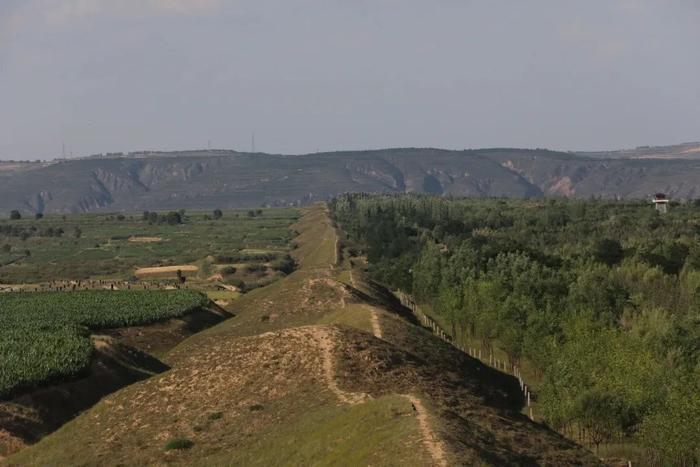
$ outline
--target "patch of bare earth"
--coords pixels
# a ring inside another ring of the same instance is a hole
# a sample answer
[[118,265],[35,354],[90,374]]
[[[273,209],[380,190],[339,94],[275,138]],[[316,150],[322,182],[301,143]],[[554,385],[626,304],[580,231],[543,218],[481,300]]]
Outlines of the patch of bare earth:
[[136,243],[158,243],[162,241],[162,237],[133,237],[133,236],[128,239],[129,242]]
[[139,268],[134,271],[137,276],[154,274],[175,273],[179,270],[184,273],[187,272],[195,272],[199,271],[199,267],[194,265],[177,265],[173,266],[151,267]]

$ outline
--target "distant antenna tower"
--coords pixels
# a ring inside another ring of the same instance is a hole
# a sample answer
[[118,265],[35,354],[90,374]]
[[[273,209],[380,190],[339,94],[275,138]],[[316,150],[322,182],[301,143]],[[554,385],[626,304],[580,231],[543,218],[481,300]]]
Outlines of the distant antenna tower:
[[65,158],[66,156],[66,149],[65,142],[62,142],[62,158]]
[[208,140],[207,146],[208,150],[211,150],[211,140]]
[[251,151],[252,153],[256,153],[256,147],[255,136],[255,132],[252,132],[251,143]]

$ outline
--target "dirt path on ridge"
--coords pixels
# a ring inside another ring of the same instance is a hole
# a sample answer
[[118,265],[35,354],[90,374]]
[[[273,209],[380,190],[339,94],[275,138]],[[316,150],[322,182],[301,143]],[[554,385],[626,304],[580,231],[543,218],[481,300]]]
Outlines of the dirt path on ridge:
[[[379,339],[383,339],[381,326],[379,320],[379,315],[375,309],[366,305],[362,305],[369,309],[372,328],[374,336]],[[359,291],[352,269],[349,270],[351,286]]]
[[411,402],[416,412],[422,436],[422,440],[426,449],[434,460],[436,466],[448,466],[447,462],[445,458],[445,451],[443,443],[437,439],[432,430],[428,419],[428,415],[427,411],[419,398],[412,395],[401,395]]
[[371,314],[371,320],[373,332],[374,336],[378,338],[378,339],[382,339],[382,332],[381,325],[380,325],[378,313],[373,309],[370,310]]
[[[421,400],[417,396],[409,394],[402,394],[401,396],[410,402],[416,413],[422,437],[423,444],[437,466],[447,466],[444,444],[435,435],[430,425],[427,411]],[[324,354],[324,367],[326,378],[331,389],[341,400],[350,399],[355,403],[361,402],[370,396],[366,394],[361,394],[361,396],[346,393],[340,390],[334,380],[334,370],[330,346],[332,345],[330,338],[326,333],[326,340],[322,342]],[[379,315],[374,308],[362,305],[369,308],[371,315],[372,330],[375,337],[379,339],[383,338]],[[350,269],[350,281],[353,288],[357,289],[357,284],[352,269]]]
[[312,332],[314,337],[318,342],[322,352],[323,368],[324,378],[328,387],[343,403],[354,404],[362,403],[372,397],[365,393],[352,393],[341,390],[337,384],[335,376],[335,366],[332,351],[333,345],[331,333],[327,329],[321,328],[314,328]]
[[[313,333],[319,344],[323,353],[323,364],[324,378],[330,390],[344,403],[355,404],[361,403],[371,398],[370,394],[362,393],[351,393],[343,391],[338,387],[335,377],[335,366],[332,353],[333,343],[331,333],[324,329],[315,329]],[[446,467],[445,450],[443,442],[437,438],[431,428],[426,408],[417,396],[409,394],[402,394],[401,396],[409,401],[416,413],[422,438],[423,444],[437,466]],[[373,334],[377,338],[381,340],[383,335],[378,313],[374,308],[367,305],[362,306],[369,308]],[[335,266],[339,265],[340,257],[338,248],[339,238],[337,231],[332,229],[335,239]],[[354,276],[352,266],[349,270],[351,286],[359,290]]]

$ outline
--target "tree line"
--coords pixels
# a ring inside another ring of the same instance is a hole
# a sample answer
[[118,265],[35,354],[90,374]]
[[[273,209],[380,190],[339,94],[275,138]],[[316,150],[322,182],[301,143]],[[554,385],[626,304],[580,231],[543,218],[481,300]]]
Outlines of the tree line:
[[370,262],[370,273],[377,280],[408,293],[434,311],[447,324],[456,340],[478,342],[486,352],[496,347],[507,354],[510,365],[530,364],[538,381],[537,407],[547,424],[572,438],[597,446],[616,440],[633,441],[646,449],[646,457],[665,464],[692,465],[700,462],[700,220],[697,205],[677,206],[665,215],[659,215],[648,202],[563,200],[453,199],[420,195],[374,195],[354,194],[340,196],[330,203],[334,220],[342,226]]

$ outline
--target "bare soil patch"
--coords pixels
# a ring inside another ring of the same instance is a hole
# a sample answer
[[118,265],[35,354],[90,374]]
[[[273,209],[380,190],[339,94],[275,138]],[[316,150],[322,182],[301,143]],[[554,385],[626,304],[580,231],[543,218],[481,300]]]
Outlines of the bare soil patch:
[[160,274],[175,273],[179,270],[183,272],[183,273],[188,272],[198,272],[200,267],[193,265],[176,265],[174,266],[150,267],[138,268],[134,273],[138,276],[156,274]]
[[133,237],[133,236],[128,239],[129,242],[136,243],[158,243],[162,241],[162,237]]

